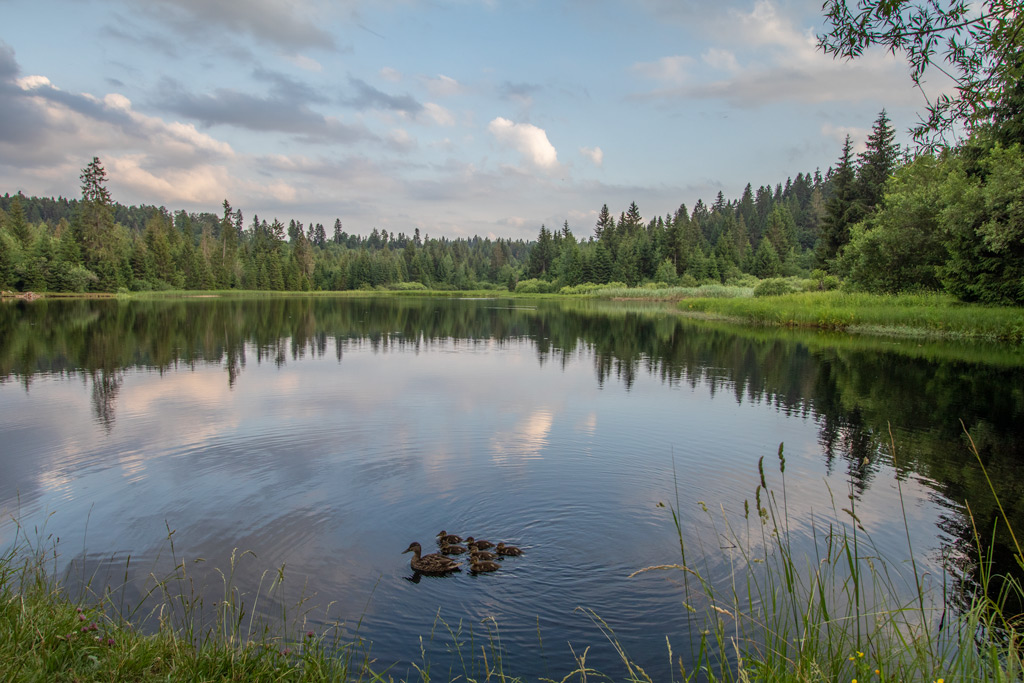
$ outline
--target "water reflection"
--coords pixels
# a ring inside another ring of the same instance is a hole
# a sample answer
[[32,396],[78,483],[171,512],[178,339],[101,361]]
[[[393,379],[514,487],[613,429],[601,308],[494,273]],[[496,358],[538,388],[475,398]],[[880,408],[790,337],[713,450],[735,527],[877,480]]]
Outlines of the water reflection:
[[[663,588],[622,581],[635,569],[672,559],[673,525],[654,505],[673,498],[678,485],[688,511],[696,500],[719,501],[736,511],[756,488],[755,462],[785,441],[793,492],[803,510],[828,508],[823,480],[842,494],[848,482],[865,521],[892,532],[882,544],[899,545],[892,472],[903,479],[915,528],[939,526],[946,557],[968,589],[974,569],[964,559],[974,536],[959,507],[967,499],[980,528],[991,529],[998,513],[986,483],[966,450],[960,419],[975,442],[1014,524],[1024,529],[1018,469],[1024,453],[1024,359],[1020,350],[994,346],[865,340],[840,336],[743,330],[683,319],[658,306],[539,302],[533,308],[495,300],[269,298],[162,301],[39,301],[0,304],[0,422],[6,440],[0,466],[0,508],[21,500],[25,511],[61,510],[77,522],[62,529],[63,538],[89,535],[110,551],[110,567],[128,554],[156,560],[170,519],[193,556],[224,567],[233,546],[254,550],[263,569],[283,563],[312,580],[347,617],[363,614],[368,628],[415,637],[429,631],[440,602],[480,618],[479,604],[503,606],[512,642],[534,640],[537,619],[558,629],[579,604],[635,619],[638,640],[654,623],[682,631],[687,623],[664,604]],[[495,530],[534,547],[526,563],[494,582],[374,582],[409,574],[396,552],[424,531],[454,525]],[[998,535],[992,554],[1009,569],[1007,540]],[[587,625],[567,629],[566,640],[583,641]],[[684,524],[701,527],[702,516],[682,511]],[[391,601],[412,615],[399,625]],[[614,557],[593,553],[615,539]]]

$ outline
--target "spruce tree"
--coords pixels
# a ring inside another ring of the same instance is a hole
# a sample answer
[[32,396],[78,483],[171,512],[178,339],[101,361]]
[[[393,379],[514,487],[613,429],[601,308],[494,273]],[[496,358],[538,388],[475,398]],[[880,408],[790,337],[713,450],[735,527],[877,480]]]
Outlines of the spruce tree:
[[874,123],[872,131],[867,140],[865,152],[859,155],[859,167],[857,173],[857,198],[866,213],[872,211],[882,200],[886,184],[896,167],[899,154],[899,145],[894,142],[895,132],[890,123],[884,108]]
[[816,248],[816,258],[819,265],[824,268],[830,267],[838,252],[849,240],[850,227],[862,217],[863,213],[857,200],[851,137],[846,135],[838,166],[831,178],[832,194],[826,204],[826,210],[822,221],[821,230]]

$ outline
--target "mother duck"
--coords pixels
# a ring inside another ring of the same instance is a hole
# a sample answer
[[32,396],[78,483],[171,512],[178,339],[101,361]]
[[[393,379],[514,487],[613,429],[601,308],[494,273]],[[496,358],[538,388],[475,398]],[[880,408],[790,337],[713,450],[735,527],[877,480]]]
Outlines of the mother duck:
[[448,557],[437,553],[422,555],[422,546],[417,542],[413,542],[409,546],[403,553],[413,552],[413,557],[410,562],[410,565],[413,570],[424,574],[443,574],[456,571],[460,571],[460,563],[455,561]]

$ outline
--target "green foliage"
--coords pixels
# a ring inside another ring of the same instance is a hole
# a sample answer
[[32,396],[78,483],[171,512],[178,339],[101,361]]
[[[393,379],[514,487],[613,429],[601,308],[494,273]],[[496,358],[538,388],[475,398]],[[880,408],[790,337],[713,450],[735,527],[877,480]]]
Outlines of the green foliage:
[[815,250],[819,267],[830,269],[833,261],[841,249],[850,240],[850,226],[859,221],[864,215],[864,207],[857,199],[856,171],[852,155],[852,142],[850,136],[846,136],[838,166],[832,177],[832,194],[826,202],[819,238]]
[[938,272],[947,256],[943,232],[939,225],[939,215],[942,205],[942,185],[948,172],[943,161],[931,155],[923,155],[900,169],[887,185],[884,204],[867,220],[852,227],[850,241],[837,260],[836,269],[845,274],[851,286],[873,293],[894,293],[940,287]]
[[400,282],[394,283],[388,286],[388,289],[396,291],[428,291],[426,286],[419,282]]
[[686,309],[724,316],[755,325],[803,326],[823,329],[918,337],[989,339],[1017,343],[1024,341],[1024,310],[1017,308],[958,304],[951,296],[941,293],[885,295],[832,291],[828,292],[805,292],[773,297],[713,299],[700,299],[686,302]]
[[654,281],[670,285],[675,285],[678,281],[675,266],[667,257],[661,263],[658,267],[654,275]]
[[951,163],[952,169],[943,187],[943,207],[940,217],[940,223],[945,232],[949,257],[940,270],[940,278],[947,289],[963,300],[999,304],[1024,305],[1024,203],[1021,199],[1021,189],[1024,185],[1024,153],[1018,144],[1007,149],[997,145],[972,165],[960,157]]
[[515,293],[520,294],[542,294],[551,293],[557,291],[557,284],[534,278],[525,280],[518,281],[514,289]]
[[756,286],[753,291],[753,296],[758,297],[777,296],[794,293],[796,289],[787,279],[781,278],[770,278],[763,281]]
[[752,273],[759,278],[772,278],[780,275],[782,268],[782,263],[777,252],[767,236],[762,239],[754,256],[754,260],[752,269]]
[[857,170],[856,191],[858,199],[865,211],[869,212],[881,202],[886,185],[898,162],[899,145],[894,142],[895,132],[884,109],[876,120],[866,142],[866,151],[859,156],[859,165]]
[[955,94],[944,93],[927,98],[927,114],[913,130],[915,139],[924,144],[939,145],[958,125],[982,122],[990,119],[1003,91],[1018,84],[1021,76],[1019,56],[1024,42],[1024,16],[1017,0],[985,0],[975,3],[964,0],[933,2],[926,0],[860,0],[853,10],[846,0],[827,0],[824,5],[827,32],[819,37],[819,46],[825,53],[848,59],[860,58],[867,49],[878,46],[892,53],[905,55],[910,65],[914,86],[928,94],[925,76],[931,66],[954,80]]

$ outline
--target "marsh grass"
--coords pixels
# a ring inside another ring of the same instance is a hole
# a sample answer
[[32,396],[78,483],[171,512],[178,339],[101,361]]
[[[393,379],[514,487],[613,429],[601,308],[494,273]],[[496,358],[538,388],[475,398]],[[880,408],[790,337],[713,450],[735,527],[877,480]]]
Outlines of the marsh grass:
[[342,640],[343,623],[318,620],[319,628],[307,625],[312,611],[304,597],[290,610],[283,608],[273,622],[258,616],[260,600],[274,602],[284,582],[284,568],[263,574],[254,595],[244,594],[235,583],[235,574],[251,553],[232,552],[229,568],[218,572],[223,588],[213,605],[207,605],[188,562],[175,554],[171,530],[167,541],[174,569],[161,576],[151,573],[134,605],[125,600],[125,586],[99,579],[97,574],[82,576],[73,564],[61,572],[56,540],[48,536],[39,542],[17,525],[16,538],[0,559],[0,660],[6,680],[29,681],[153,681],[262,680],[285,681],[390,681],[372,659],[369,645],[357,637]]
[[829,291],[796,293],[779,296],[752,298],[706,298],[683,301],[679,307],[686,312],[697,312],[730,318],[757,325],[805,327],[852,332],[927,337],[988,339],[1018,343],[1024,342],[1024,309],[1017,307],[1001,307],[962,303],[945,294],[922,294],[882,295]]
[[[793,525],[786,500],[784,450],[780,444],[778,456],[779,487],[769,486],[762,457],[753,505],[746,500],[742,517],[712,511],[700,503],[709,517],[725,561],[732,570],[728,581],[711,580],[708,568],[712,564],[706,547],[688,561],[676,507],[670,508],[679,533],[681,562],[640,569],[633,575],[669,571],[683,574],[684,606],[699,622],[689,643],[691,668],[678,659],[676,664],[681,680],[740,681],[920,681],[956,680],[1020,681],[1024,675],[1021,653],[1022,617],[1011,610],[1024,596],[1024,589],[1015,577],[995,575],[977,528],[975,534],[979,583],[959,611],[952,610],[946,576],[935,577],[918,564],[904,511],[907,560],[884,557],[857,514],[856,497],[851,492],[837,500],[832,491],[832,505],[825,515],[813,515],[808,533]],[[1018,544],[1015,557],[1020,568],[1024,570],[1024,557]],[[984,471],[973,441],[970,447]],[[897,477],[896,484],[903,502],[901,482]],[[895,443],[889,440],[895,462]]]
[[573,287],[563,287],[558,293],[565,295],[584,296],[601,299],[647,300],[656,301],[676,301],[695,298],[708,298],[715,299],[752,297],[753,287],[715,284],[706,284],[692,287],[672,286],[652,284],[639,287],[630,287],[622,283],[612,283],[605,285],[584,284]]

